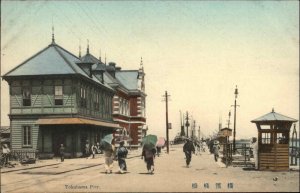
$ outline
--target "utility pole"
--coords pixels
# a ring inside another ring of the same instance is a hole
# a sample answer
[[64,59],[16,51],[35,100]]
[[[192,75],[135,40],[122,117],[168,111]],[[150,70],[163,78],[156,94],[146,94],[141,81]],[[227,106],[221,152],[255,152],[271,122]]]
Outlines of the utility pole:
[[194,122],[192,132],[192,137],[193,139],[196,135],[195,130],[196,125],[196,121],[194,119]]
[[[225,153],[226,157],[225,155],[226,161],[225,160],[226,165],[226,169],[228,166],[228,155],[229,157],[228,151],[229,153],[228,148],[229,150],[228,146],[229,140],[229,136],[226,136],[226,140],[225,145],[226,149],[225,147]],[[230,129],[229,126],[230,128],[230,123],[231,111],[229,111],[228,118],[229,116],[228,121],[228,129]]]
[[167,153],[169,153],[169,133],[168,128],[169,130],[168,117],[168,97],[171,95],[168,95],[167,91],[165,91],[165,95],[164,95],[166,103],[166,137],[167,149]]
[[184,116],[182,120],[182,114],[180,109],[180,119],[181,129],[180,136],[185,136],[184,127]]
[[188,132],[188,127],[190,126],[189,121],[188,110],[186,113],[186,124],[185,125],[187,129],[187,131],[186,135],[187,133],[186,137],[188,138],[189,137]]
[[235,142],[236,134],[236,106],[240,106],[236,104],[236,100],[238,95],[238,91],[237,86],[236,84],[235,93],[234,91],[235,96],[234,109],[234,125],[233,140],[233,150],[235,154],[236,150],[236,140]]

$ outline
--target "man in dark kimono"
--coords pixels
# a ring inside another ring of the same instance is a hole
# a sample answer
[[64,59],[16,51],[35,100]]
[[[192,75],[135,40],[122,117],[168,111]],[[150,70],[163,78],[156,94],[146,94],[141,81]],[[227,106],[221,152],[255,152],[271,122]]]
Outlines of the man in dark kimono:
[[192,152],[195,153],[195,149],[193,143],[190,139],[187,139],[183,147],[183,152],[185,153],[186,159],[186,167],[189,167],[189,165],[191,161],[192,156]]
[[150,149],[152,150],[144,148],[143,147],[142,158],[144,157],[144,161],[146,162],[147,166],[148,173],[153,174],[154,170],[154,160],[156,152],[156,149],[154,148]]
[[128,151],[126,147],[124,145],[124,141],[121,141],[120,144],[119,149],[118,147],[117,154],[118,162],[120,169],[120,173],[125,173],[123,172],[127,171],[127,167],[125,159],[127,157]]

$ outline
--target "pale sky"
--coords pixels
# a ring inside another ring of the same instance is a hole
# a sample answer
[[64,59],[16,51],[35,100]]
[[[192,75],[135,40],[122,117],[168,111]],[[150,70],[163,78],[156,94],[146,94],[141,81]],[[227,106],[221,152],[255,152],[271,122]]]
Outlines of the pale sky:
[[[217,129],[221,117],[223,127],[227,126],[228,113],[231,109],[231,128],[233,128],[233,109],[235,84],[239,89],[236,128],[237,138],[249,138],[257,135],[256,126],[250,121],[270,112],[274,108],[276,112],[297,119],[299,118],[299,1],[149,1],[41,1],[1,1],[1,76],[50,44],[52,20],[55,28],[55,39],[57,44],[77,55],[80,41],[85,54],[87,38],[90,43],[90,52],[98,58],[101,49],[103,59],[106,52],[107,61],[113,61],[124,69],[138,69],[142,56],[146,75],[145,80],[147,97],[146,102],[147,123],[149,128],[149,133],[165,136],[165,106],[162,95],[167,91],[171,95],[169,105],[169,120],[173,127],[170,131],[171,140],[180,130],[180,110],[184,112],[189,111],[196,123],[196,128],[201,127],[201,132],[207,136]],[[1,125],[9,125],[8,87],[6,81],[1,81]]]

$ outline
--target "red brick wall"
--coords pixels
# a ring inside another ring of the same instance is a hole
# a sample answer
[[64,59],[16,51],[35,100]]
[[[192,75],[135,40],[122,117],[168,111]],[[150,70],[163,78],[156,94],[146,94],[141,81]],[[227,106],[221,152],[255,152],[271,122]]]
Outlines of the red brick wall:
[[131,144],[136,145],[138,144],[138,125],[140,124],[131,124],[130,127],[130,131],[131,135],[130,133],[132,139],[134,140],[132,141]]
[[137,116],[137,98],[131,98],[130,101],[130,112],[131,116]]

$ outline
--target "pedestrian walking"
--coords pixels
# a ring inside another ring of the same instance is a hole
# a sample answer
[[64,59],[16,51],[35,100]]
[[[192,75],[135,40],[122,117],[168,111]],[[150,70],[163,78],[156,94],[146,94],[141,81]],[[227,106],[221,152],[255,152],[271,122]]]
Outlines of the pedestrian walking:
[[199,144],[195,139],[194,143],[194,147],[196,147],[196,153],[194,154],[199,155],[197,154],[201,155],[200,150],[200,145]]
[[214,141],[211,139],[208,143],[208,147],[211,154],[215,152],[213,152]]
[[85,149],[85,156],[87,159],[90,155],[90,146],[88,140],[86,140]]
[[95,155],[97,151],[97,146],[94,144],[91,146],[92,158],[95,158]]
[[60,152],[61,162],[64,162],[64,151],[65,149],[63,144],[61,144],[59,151]]
[[200,148],[202,152],[205,152],[205,146],[204,142],[201,142],[200,144]]
[[99,142],[98,141],[96,146],[97,150],[97,154],[101,154],[102,152],[102,150],[101,150]]
[[183,152],[185,153],[186,159],[186,167],[189,167],[190,161],[191,163],[192,156],[192,152],[195,153],[195,149],[193,143],[190,139],[186,139],[185,143],[183,147]]
[[113,162],[115,158],[115,147],[112,143],[111,146],[111,147],[107,149],[104,150],[105,167],[106,173],[106,174],[111,173],[112,173],[113,166]]
[[214,143],[213,148],[214,158],[217,163],[219,156],[219,150],[220,148],[219,141],[215,140]]
[[153,174],[154,170],[154,160],[156,152],[156,149],[155,148],[149,149],[147,149],[143,148],[142,155],[141,159],[143,159],[144,156],[144,161],[146,162],[146,166],[149,174],[150,173]]
[[11,152],[7,144],[3,144],[2,149],[3,156],[4,160],[3,164],[4,166],[8,164],[9,156]]
[[157,147],[159,146],[156,147],[157,151],[157,154],[158,158],[161,152],[161,148],[163,147]]
[[258,145],[257,138],[253,137],[252,140],[251,148],[252,148],[254,160],[255,162],[255,168],[257,171],[258,167]]
[[126,147],[124,145],[124,141],[122,141],[121,140],[120,145],[117,151],[117,157],[120,170],[120,173],[125,173],[123,172],[127,171],[127,167],[125,159],[127,158],[128,151]]

